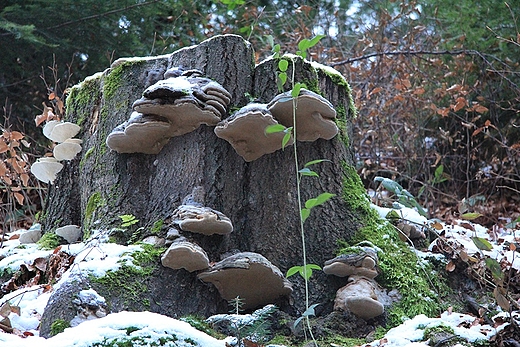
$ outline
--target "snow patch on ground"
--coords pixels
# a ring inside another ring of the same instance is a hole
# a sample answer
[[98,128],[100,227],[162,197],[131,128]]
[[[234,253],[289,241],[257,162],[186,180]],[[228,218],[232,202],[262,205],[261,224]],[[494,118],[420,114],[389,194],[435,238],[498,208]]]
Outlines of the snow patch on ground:
[[[140,339],[139,345],[158,343],[167,347],[173,334],[177,339],[177,346],[193,346],[193,341],[200,346],[223,346],[231,339],[217,340],[193,328],[189,324],[163,315],[147,312],[127,312],[113,313],[101,318],[88,319],[49,339],[38,337],[38,329],[41,316],[53,291],[61,285],[79,275],[93,275],[100,278],[110,271],[115,271],[123,265],[134,266],[132,253],[143,250],[140,245],[125,246],[109,243],[102,233],[98,233],[88,241],[61,247],[62,251],[76,256],[73,264],[53,287],[37,286],[19,289],[0,298],[0,306],[7,302],[12,306],[19,306],[19,314],[11,312],[8,317],[18,334],[11,334],[0,331],[0,346],[19,347],[62,347],[69,346],[88,347],[95,343],[116,339]],[[497,334],[506,324],[494,328],[489,325],[481,325],[475,317],[463,314],[445,312],[440,317],[430,318],[423,315],[419,315],[388,331],[384,339],[370,343],[370,346],[401,347],[427,346],[427,342],[422,342],[425,328],[442,324],[452,327],[455,333],[469,341],[486,340]],[[520,260],[516,254],[503,244],[514,243],[516,234],[510,229],[495,229],[491,232],[485,227],[466,221],[458,221],[455,226],[441,223],[445,238],[461,244],[470,255],[479,253],[493,258],[499,261],[505,256],[515,268],[520,269]],[[40,250],[36,244],[27,244],[21,245],[17,239],[5,241],[0,251],[0,271],[18,272],[21,264],[31,264],[35,258],[49,256],[53,251]],[[402,218],[420,226],[432,223],[412,209],[406,208],[384,208],[372,205],[383,218],[394,209]],[[104,299],[92,290],[83,290],[78,299],[82,302],[91,302],[98,306],[105,304]],[[490,241],[494,248],[489,251],[484,251],[477,248],[471,237],[479,237]],[[416,254],[425,261],[430,257],[443,258],[438,254],[416,250]],[[240,321],[252,318],[245,315]],[[30,336],[22,338],[23,333]],[[508,313],[499,313],[503,316]]]

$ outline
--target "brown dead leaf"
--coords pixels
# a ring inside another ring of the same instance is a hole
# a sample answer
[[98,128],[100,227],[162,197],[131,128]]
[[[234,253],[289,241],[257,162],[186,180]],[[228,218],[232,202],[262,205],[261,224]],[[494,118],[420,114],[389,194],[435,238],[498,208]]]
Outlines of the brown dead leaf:
[[0,316],[5,318],[8,317],[11,312],[11,307],[8,300],[0,307]]
[[442,224],[438,222],[435,222],[429,225],[436,230],[443,230],[443,228]]
[[13,327],[12,329],[11,323],[9,319],[10,318],[4,318],[4,319],[0,321],[0,329],[1,329],[8,333],[12,333],[13,331]]
[[474,109],[476,112],[482,114],[487,112],[490,110],[486,107],[481,105],[476,105]]
[[17,192],[14,192],[13,195],[19,205],[23,205],[24,201],[24,196],[21,194]]
[[20,175],[20,179],[24,187],[27,187],[28,186],[28,182],[30,177],[27,173],[23,173],[21,174]]
[[3,140],[1,141],[0,142],[0,153],[4,153],[8,151],[10,148],[7,143]]
[[379,93],[382,89],[381,87],[377,87],[373,89],[369,94],[369,95],[373,95]]
[[510,307],[510,303],[508,299],[502,294],[499,286],[498,286],[494,288],[493,294],[494,296],[497,302],[497,303],[504,311],[509,312]]
[[43,123],[47,119],[47,115],[43,114],[39,115],[38,114],[35,118],[35,122],[36,126],[38,126]]
[[467,103],[465,98],[463,97],[458,97],[456,100],[456,104],[454,105],[452,105],[453,110],[456,112],[462,109],[466,106]]
[[459,225],[464,228],[472,231],[475,231],[475,228],[469,223],[461,222]]
[[510,243],[509,245],[509,249],[512,251],[515,251],[516,249],[516,245],[514,243]]
[[21,132],[15,131],[11,131],[10,134],[10,139],[18,141],[24,138],[24,136]]
[[425,89],[422,87],[418,87],[420,88],[416,88],[413,93],[415,95],[421,95],[425,93]]
[[17,314],[17,315],[21,315],[21,308],[19,306],[15,306],[11,305],[10,308],[11,312]]
[[484,130],[484,128],[482,127],[478,128],[472,133],[472,136],[475,136]]
[[464,262],[468,262],[469,258],[469,256],[465,250],[461,250],[459,254],[460,259]]

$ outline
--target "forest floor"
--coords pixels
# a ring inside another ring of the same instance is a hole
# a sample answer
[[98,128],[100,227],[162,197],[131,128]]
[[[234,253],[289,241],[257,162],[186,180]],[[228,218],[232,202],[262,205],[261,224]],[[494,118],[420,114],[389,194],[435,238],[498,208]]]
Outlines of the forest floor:
[[[402,220],[420,229],[431,242],[419,241],[412,247],[421,261],[437,261],[441,263],[458,299],[444,312],[436,317],[417,316],[379,336],[366,340],[364,346],[408,347],[427,346],[520,346],[520,312],[519,308],[520,288],[520,258],[517,253],[520,242],[519,220],[507,220],[486,225],[475,223],[476,215],[461,215],[466,218],[428,219],[418,214],[416,210],[404,207],[397,210]],[[225,346],[234,340],[230,337],[217,339],[194,329],[186,323],[164,316],[147,312],[135,313],[127,312],[108,314],[104,317],[95,319],[91,316],[80,317],[75,321],[82,324],[65,329],[56,327],[55,336],[45,339],[39,336],[40,321],[50,296],[62,283],[79,275],[92,274],[98,276],[132,262],[132,253],[141,250],[139,245],[124,246],[103,242],[102,233],[87,242],[81,242],[44,251],[37,243],[20,244],[19,236],[26,230],[18,230],[7,235],[0,250],[0,270],[15,275],[1,286],[4,295],[0,300],[0,346],[19,347],[112,346],[115,341],[126,341],[138,346],[169,345],[172,334],[180,342],[174,346]],[[94,292],[83,291],[80,299],[93,306],[102,304],[105,300]],[[41,265],[41,259],[54,255],[59,258],[62,265],[56,265],[51,269]],[[38,284],[38,278],[54,273],[55,279],[52,284]],[[383,218],[393,209],[373,205]],[[346,346],[361,345],[358,341],[352,344],[341,344],[328,343],[327,346]],[[259,342],[247,346],[263,346]],[[69,263],[66,267],[60,268],[64,263]]]

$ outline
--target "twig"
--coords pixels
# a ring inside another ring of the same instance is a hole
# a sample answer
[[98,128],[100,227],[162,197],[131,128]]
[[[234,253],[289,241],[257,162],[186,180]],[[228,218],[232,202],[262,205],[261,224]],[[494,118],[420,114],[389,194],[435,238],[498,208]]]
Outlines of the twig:
[[[379,52],[375,52],[337,62],[333,62],[328,65],[332,66],[332,67],[341,65],[350,64],[359,61],[364,60],[375,57],[387,56],[402,55],[410,56],[411,55],[415,56],[426,55],[456,55],[463,54],[479,56],[485,64],[491,67],[491,70],[499,75],[505,80],[509,82],[514,88],[519,89],[518,85],[512,81],[503,74],[499,70],[495,69],[484,53],[480,52],[476,50],[458,50],[452,51],[448,50],[440,51],[429,51],[423,50],[411,51],[407,50],[405,51],[397,51]],[[491,57],[496,60],[499,61],[499,58]]]
[[159,2],[159,0],[155,0],[151,1],[142,3],[138,3],[133,5],[122,8],[112,10],[99,14],[89,16],[85,17],[79,19],[66,22],[53,26],[45,28],[46,30],[55,29],[74,24],[106,16],[112,14],[128,10],[133,8],[150,5]]

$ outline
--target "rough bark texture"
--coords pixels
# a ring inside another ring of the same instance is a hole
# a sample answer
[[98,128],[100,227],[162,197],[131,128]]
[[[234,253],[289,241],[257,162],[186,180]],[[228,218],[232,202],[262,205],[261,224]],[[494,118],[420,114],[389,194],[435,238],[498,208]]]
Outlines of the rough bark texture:
[[[267,102],[278,93],[276,82],[277,60],[268,60],[255,67],[253,48],[239,36],[227,35],[215,37],[198,45],[180,50],[168,56],[118,61],[108,70],[74,88],[67,103],[67,118],[82,126],[83,151],[80,158],[68,163],[50,190],[44,223],[45,231],[51,231],[58,226],[71,223],[81,225],[85,234],[96,228],[106,229],[120,225],[119,215],[134,214],[145,231],[139,236],[146,237],[155,221],[167,221],[172,212],[195,187],[203,187],[203,204],[224,213],[234,223],[234,232],[227,236],[202,236],[182,233],[206,250],[211,261],[219,261],[223,254],[237,250],[261,253],[284,273],[291,267],[302,264],[302,243],[299,228],[294,153],[289,147],[248,163],[238,156],[229,143],[215,136],[212,127],[203,126],[188,134],[174,138],[156,155],[134,154],[119,154],[105,147],[105,139],[113,128],[127,120],[132,110],[131,106],[145,88],[159,80],[166,69],[173,66],[199,70],[225,87],[233,96],[230,107],[232,111],[248,103],[248,94],[262,102]],[[313,167],[320,175],[319,179],[305,177],[302,181],[302,196],[304,201],[326,191],[338,195],[329,202],[313,210],[305,225],[308,262],[322,266],[324,261],[334,257],[338,239],[347,239],[363,224],[343,199],[344,165],[353,165],[353,157],[348,144],[351,114],[349,86],[338,84],[325,72],[296,57],[295,79],[315,88],[337,108],[341,134],[329,141],[321,140],[311,143],[298,143],[298,158],[300,165],[315,159],[331,160]],[[158,278],[150,279],[148,294],[160,299],[162,305],[153,305],[148,309],[175,316],[197,312],[204,315],[225,311],[226,305],[211,285],[197,281],[195,275],[182,270],[166,269],[157,264]],[[336,290],[345,282],[318,272],[311,278],[311,303],[322,303],[322,309],[330,311]],[[291,313],[303,313],[305,303],[303,282],[295,276],[292,304],[281,305]],[[113,310],[140,308],[127,303],[111,305]],[[128,241],[129,235],[122,235],[121,240]],[[292,75],[292,63],[287,74]]]

